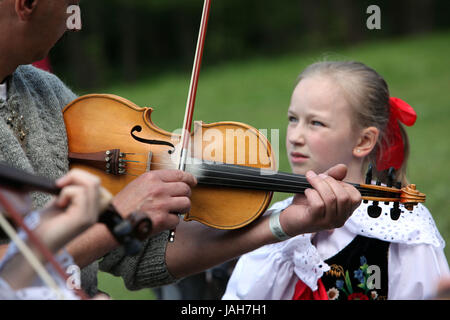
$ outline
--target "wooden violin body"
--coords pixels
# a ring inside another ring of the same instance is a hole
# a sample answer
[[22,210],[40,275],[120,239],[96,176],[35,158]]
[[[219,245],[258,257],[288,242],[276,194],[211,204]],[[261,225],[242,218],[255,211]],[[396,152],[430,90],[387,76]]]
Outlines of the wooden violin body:
[[[112,95],[95,94],[81,97],[66,106],[63,112],[68,136],[71,167],[81,168],[99,176],[103,186],[113,194],[117,193],[138,176],[148,171],[164,169],[176,169],[176,155],[179,150],[180,135],[168,132],[156,126],[151,120],[152,108],[142,108],[123,98]],[[252,127],[238,122],[222,122],[210,124],[196,122],[191,137],[191,155],[197,160],[203,160],[231,163],[253,168],[274,169],[275,163],[270,144],[262,134]],[[273,192],[257,190],[242,189],[205,185],[199,185],[192,190],[191,211],[185,216],[185,220],[195,220],[212,227],[222,229],[234,229],[242,227],[252,222],[266,210],[271,201]]]

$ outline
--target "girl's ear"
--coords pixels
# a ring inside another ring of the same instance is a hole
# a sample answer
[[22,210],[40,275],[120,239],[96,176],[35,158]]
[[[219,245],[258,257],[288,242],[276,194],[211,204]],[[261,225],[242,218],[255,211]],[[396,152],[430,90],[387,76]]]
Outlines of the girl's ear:
[[379,130],[375,127],[369,127],[364,129],[363,129],[356,145],[353,150],[353,154],[354,156],[359,158],[363,158],[369,155],[376,145],[379,135]]
[[16,0],[15,3],[15,10],[20,19],[24,21],[28,21],[31,17],[36,7],[39,0]]

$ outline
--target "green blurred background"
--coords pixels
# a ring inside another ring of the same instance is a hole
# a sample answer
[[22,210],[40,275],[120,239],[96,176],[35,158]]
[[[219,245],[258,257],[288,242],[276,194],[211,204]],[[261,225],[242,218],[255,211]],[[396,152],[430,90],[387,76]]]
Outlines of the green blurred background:
[[[308,0],[257,1],[213,0],[194,119],[209,122],[230,120],[243,122],[260,129],[280,129],[280,170],[290,171],[284,145],[287,108],[295,79],[304,67],[321,59],[358,60],[374,68],[387,80],[392,95],[403,98],[413,106],[419,115],[416,125],[408,129],[411,145],[408,175],[411,182],[417,184],[419,190],[427,194],[427,203],[445,240],[450,241],[450,216],[446,216],[450,205],[446,184],[450,177],[447,165],[450,154],[449,138],[450,134],[450,2],[446,0],[417,0],[377,1],[335,0],[326,1]],[[116,0],[112,1],[82,1],[83,31],[67,34],[52,51],[50,57],[54,71],[79,94],[94,93],[111,93],[122,96],[141,106],[154,107],[153,121],[162,128],[171,131],[181,126],[184,112],[203,0]],[[125,289],[121,280],[101,272],[99,287],[117,299],[152,299],[156,297],[150,289],[132,292]],[[377,4],[381,10],[381,30],[369,30],[366,26],[367,6]],[[281,200],[286,195],[276,194],[273,201]],[[446,246],[447,257],[450,251]]]

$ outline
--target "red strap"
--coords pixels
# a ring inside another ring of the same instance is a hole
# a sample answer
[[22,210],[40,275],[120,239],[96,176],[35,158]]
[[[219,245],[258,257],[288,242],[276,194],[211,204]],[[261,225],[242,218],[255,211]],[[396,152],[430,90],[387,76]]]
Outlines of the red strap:
[[35,67],[51,73],[52,71],[52,69],[49,58],[48,57],[44,59],[33,63],[33,67],[34,65]]
[[302,280],[298,280],[292,300],[328,300],[328,295],[324,286],[321,280],[322,279],[319,279],[317,285],[318,283],[318,288],[317,290],[313,292]]

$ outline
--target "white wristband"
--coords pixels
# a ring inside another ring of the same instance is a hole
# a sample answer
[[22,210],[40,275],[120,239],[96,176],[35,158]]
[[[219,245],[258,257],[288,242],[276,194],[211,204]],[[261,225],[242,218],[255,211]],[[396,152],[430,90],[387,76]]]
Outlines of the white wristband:
[[281,213],[281,210],[280,212],[274,213],[270,216],[269,221],[270,230],[275,237],[281,241],[287,240],[288,239],[292,237],[285,233],[281,226],[279,218]]

